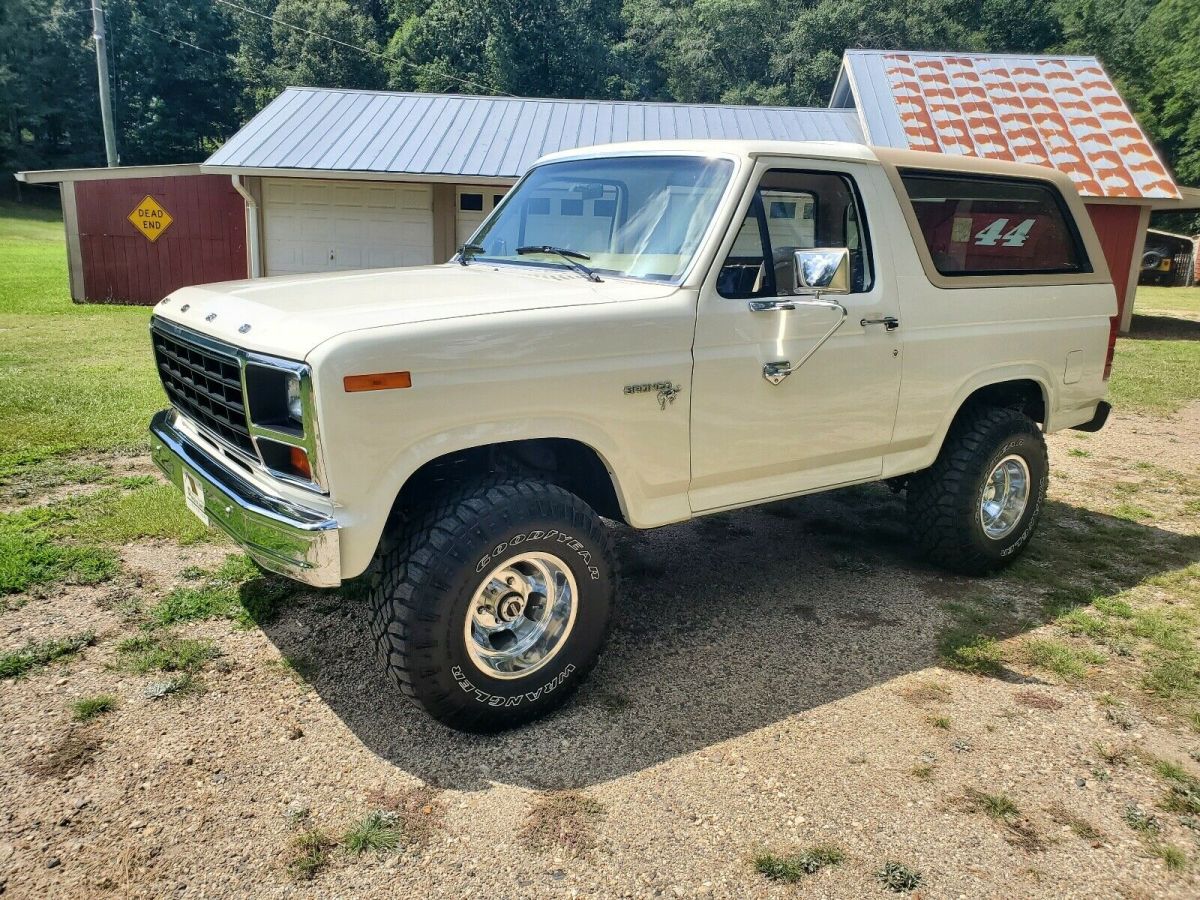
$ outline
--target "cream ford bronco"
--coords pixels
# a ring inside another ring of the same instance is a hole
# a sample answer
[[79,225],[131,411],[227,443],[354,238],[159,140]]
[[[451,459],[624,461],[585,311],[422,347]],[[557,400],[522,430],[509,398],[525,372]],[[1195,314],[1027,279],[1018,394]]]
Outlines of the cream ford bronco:
[[914,543],[929,559],[959,572],[983,573],[1008,563],[1031,541],[1047,486],[1046,431],[1101,428],[1117,307],[1105,260],[1082,202],[1067,178],[1049,169],[848,144],[705,141],[623,144],[555,154],[536,163],[449,263],[435,266],[264,279],[180,289],[158,305],[151,326],[155,358],[171,406],[152,420],[153,456],[198,516],[228,531],[262,567],[320,587],[359,577],[368,589],[375,642],[392,679],[431,714],[457,728],[486,731],[526,721],[560,705],[597,661],[617,587],[613,553],[603,517],[647,529],[711,513],[879,479],[906,493]]

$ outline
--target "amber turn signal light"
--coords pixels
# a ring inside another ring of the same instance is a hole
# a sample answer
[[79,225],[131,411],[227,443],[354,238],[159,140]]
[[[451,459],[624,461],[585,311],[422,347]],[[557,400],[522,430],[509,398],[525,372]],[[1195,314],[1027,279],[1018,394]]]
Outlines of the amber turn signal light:
[[407,388],[411,387],[411,374],[407,371],[399,372],[345,376],[343,382],[345,392],[355,392]]
[[290,447],[289,459],[292,468],[295,473],[311,481],[312,477],[311,466],[306,451],[298,447]]

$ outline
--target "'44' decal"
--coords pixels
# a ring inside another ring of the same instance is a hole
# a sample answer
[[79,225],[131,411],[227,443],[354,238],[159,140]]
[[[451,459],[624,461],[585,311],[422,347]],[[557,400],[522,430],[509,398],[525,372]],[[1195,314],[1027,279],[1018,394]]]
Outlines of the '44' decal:
[[1035,219],[1031,218],[1026,219],[1010,230],[1005,232],[1009,218],[999,218],[987,227],[976,234],[974,244],[978,246],[995,246],[1020,247],[1024,245],[1035,223]]

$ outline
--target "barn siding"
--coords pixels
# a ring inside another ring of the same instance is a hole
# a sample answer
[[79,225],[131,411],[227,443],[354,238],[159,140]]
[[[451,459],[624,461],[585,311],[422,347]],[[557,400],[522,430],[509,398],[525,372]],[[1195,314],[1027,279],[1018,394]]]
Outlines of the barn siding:
[[[164,177],[79,181],[74,184],[83,274],[83,299],[87,301],[153,304],[180,286],[247,278],[245,203],[225,175],[189,175]],[[150,242],[128,220],[128,215],[149,194],[172,216],[172,224],[154,243]]]
[[1090,203],[1086,206],[1096,231],[1110,271],[1119,306],[1118,316],[1122,324],[1122,330],[1127,330],[1129,319],[1127,312],[1131,313],[1138,269],[1135,265],[1135,255],[1140,259],[1145,230],[1144,218],[1148,219],[1148,207],[1129,204],[1112,204]]

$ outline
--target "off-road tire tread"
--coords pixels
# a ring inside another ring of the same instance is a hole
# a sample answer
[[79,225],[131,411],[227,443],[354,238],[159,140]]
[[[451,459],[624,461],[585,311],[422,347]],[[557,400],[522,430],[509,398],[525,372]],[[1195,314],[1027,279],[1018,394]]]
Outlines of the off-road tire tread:
[[577,666],[574,675],[538,705],[506,710],[502,721],[483,703],[465,712],[458,697],[428,691],[429,677],[445,664],[432,653],[438,642],[421,638],[422,633],[441,624],[447,612],[436,603],[448,587],[440,575],[464,563],[460,537],[470,534],[485,536],[478,523],[483,516],[499,514],[507,525],[513,521],[514,504],[520,504],[523,514],[530,512],[570,523],[577,533],[588,535],[602,551],[601,565],[607,566],[615,596],[619,578],[609,531],[584,501],[558,486],[526,477],[510,475],[479,479],[431,499],[430,504],[390,523],[365,576],[370,622],[376,654],[403,693],[440,721],[463,731],[488,732],[517,725],[562,706],[595,665],[596,656]]
[[[1021,411],[1013,408],[981,405],[967,411],[953,424],[934,465],[911,476],[907,486],[907,515],[911,536],[923,556],[938,566],[963,574],[978,575],[997,570],[1015,559],[1019,551],[1002,560],[983,554],[970,539],[966,517],[974,516],[978,472],[1000,443],[1022,432],[1032,436],[1041,453],[1043,473],[1049,468],[1044,438],[1038,425]],[[1030,499],[1039,509],[1044,498],[1046,480],[1043,476]]]

